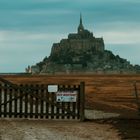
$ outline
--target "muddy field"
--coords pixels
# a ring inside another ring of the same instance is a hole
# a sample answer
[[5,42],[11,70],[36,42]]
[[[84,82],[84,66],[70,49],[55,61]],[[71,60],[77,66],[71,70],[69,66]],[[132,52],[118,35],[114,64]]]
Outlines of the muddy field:
[[[86,108],[89,112],[87,112],[87,117],[86,122],[82,123],[76,122],[59,122],[54,123],[53,121],[49,122],[45,121],[44,123],[38,121],[32,122],[34,121],[26,120],[18,121],[0,120],[0,135],[1,135],[0,139],[5,140],[11,140],[10,135],[8,139],[4,133],[7,128],[5,127],[9,124],[7,127],[12,127],[13,124],[17,126],[17,129],[11,131],[9,135],[16,133],[19,130],[23,136],[23,140],[28,138],[24,138],[26,134],[26,126],[27,128],[27,133],[30,140],[29,134],[31,134],[33,140],[40,139],[44,140],[45,138],[49,139],[46,132],[51,131],[53,136],[49,138],[53,140],[55,136],[58,139],[70,140],[107,140],[112,139],[116,140],[122,138],[120,139],[135,140],[140,140],[139,132],[140,128],[140,117],[136,100],[134,92],[134,87],[133,85],[136,80],[137,86],[140,97],[140,75],[70,75],[48,76],[44,75],[40,76],[14,76],[10,76],[1,76],[7,79],[16,84],[25,83],[27,82],[33,84],[33,83],[44,84],[78,84],[83,81],[85,82]],[[61,137],[57,137],[53,132],[57,133]],[[31,127],[33,129],[28,129]],[[77,131],[80,133],[75,133]],[[90,112],[94,111],[94,113]],[[12,124],[10,125],[9,122]],[[84,136],[83,131],[85,134]],[[3,125],[5,123],[6,125]],[[32,136],[35,135],[35,137]]]

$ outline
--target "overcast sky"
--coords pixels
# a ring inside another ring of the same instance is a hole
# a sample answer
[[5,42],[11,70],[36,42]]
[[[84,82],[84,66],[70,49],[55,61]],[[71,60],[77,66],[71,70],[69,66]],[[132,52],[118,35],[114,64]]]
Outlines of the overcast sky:
[[77,31],[77,27],[79,23],[79,19],[80,11],[82,14],[84,27],[89,30],[93,33],[95,37],[103,37],[104,39],[106,49],[112,50],[114,54],[117,54],[124,58],[126,58],[133,64],[140,64],[140,4],[140,0],[0,0],[0,65],[0,72],[23,72],[28,65],[32,65],[42,60],[45,56],[49,56],[51,49],[53,43],[59,42],[63,38],[67,38],[68,33],[72,33]]

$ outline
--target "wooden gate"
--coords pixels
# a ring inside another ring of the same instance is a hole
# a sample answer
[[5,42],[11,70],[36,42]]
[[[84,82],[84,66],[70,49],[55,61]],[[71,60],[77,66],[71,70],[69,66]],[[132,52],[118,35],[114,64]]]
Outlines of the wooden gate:
[[82,82],[78,85],[58,85],[58,90],[59,92],[64,91],[62,92],[72,91],[76,91],[77,95],[76,98],[76,102],[58,102],[56,99],[57,93],[55,92],[48,92],[48,85],[30,84],[20,84],[18,85],[6,80],[2,78],[0,78],[0,117],[5,118],[9,117],[10,118],[30,118],[51,119],[80,119],[82,122],[84,119],[84,82]]

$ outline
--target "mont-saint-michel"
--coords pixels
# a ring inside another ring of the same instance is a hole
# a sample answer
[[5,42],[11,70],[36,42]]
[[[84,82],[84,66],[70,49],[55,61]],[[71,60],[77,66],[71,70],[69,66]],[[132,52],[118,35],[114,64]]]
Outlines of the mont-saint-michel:
[[103,37],[99,38],[95,37],[93,33],[86,29],[85,28],[83,24],[82,17],[80,14],[80,21],[79,25],[77,29],[77,33],[71,33],[69,34],[67,39],[63,39],[58,43],[54,43],[52,47],[50,56],[49,57],[45,57],[42,61],[26,69],[27,72],[31,71],[32,74],[62,74],[74,74],[78,73],[82,74],[94,74],[98,73],[105,74],[133,74],[140,73],[140,66],[138,65],[133,65],[126,59],[122,58],[118,55],[114,55],[111,51],[105,49],[105,45]]

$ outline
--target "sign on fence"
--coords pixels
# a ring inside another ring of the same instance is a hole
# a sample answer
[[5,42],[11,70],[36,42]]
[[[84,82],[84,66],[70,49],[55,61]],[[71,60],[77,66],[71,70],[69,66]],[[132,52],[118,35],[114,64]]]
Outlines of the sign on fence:
[[77,91],[60,91],[56,93],[56,101],[59,102],[76,102],[77,98]]
[[58,90],[58,85],[48,85],[48,92],[57,92]]

